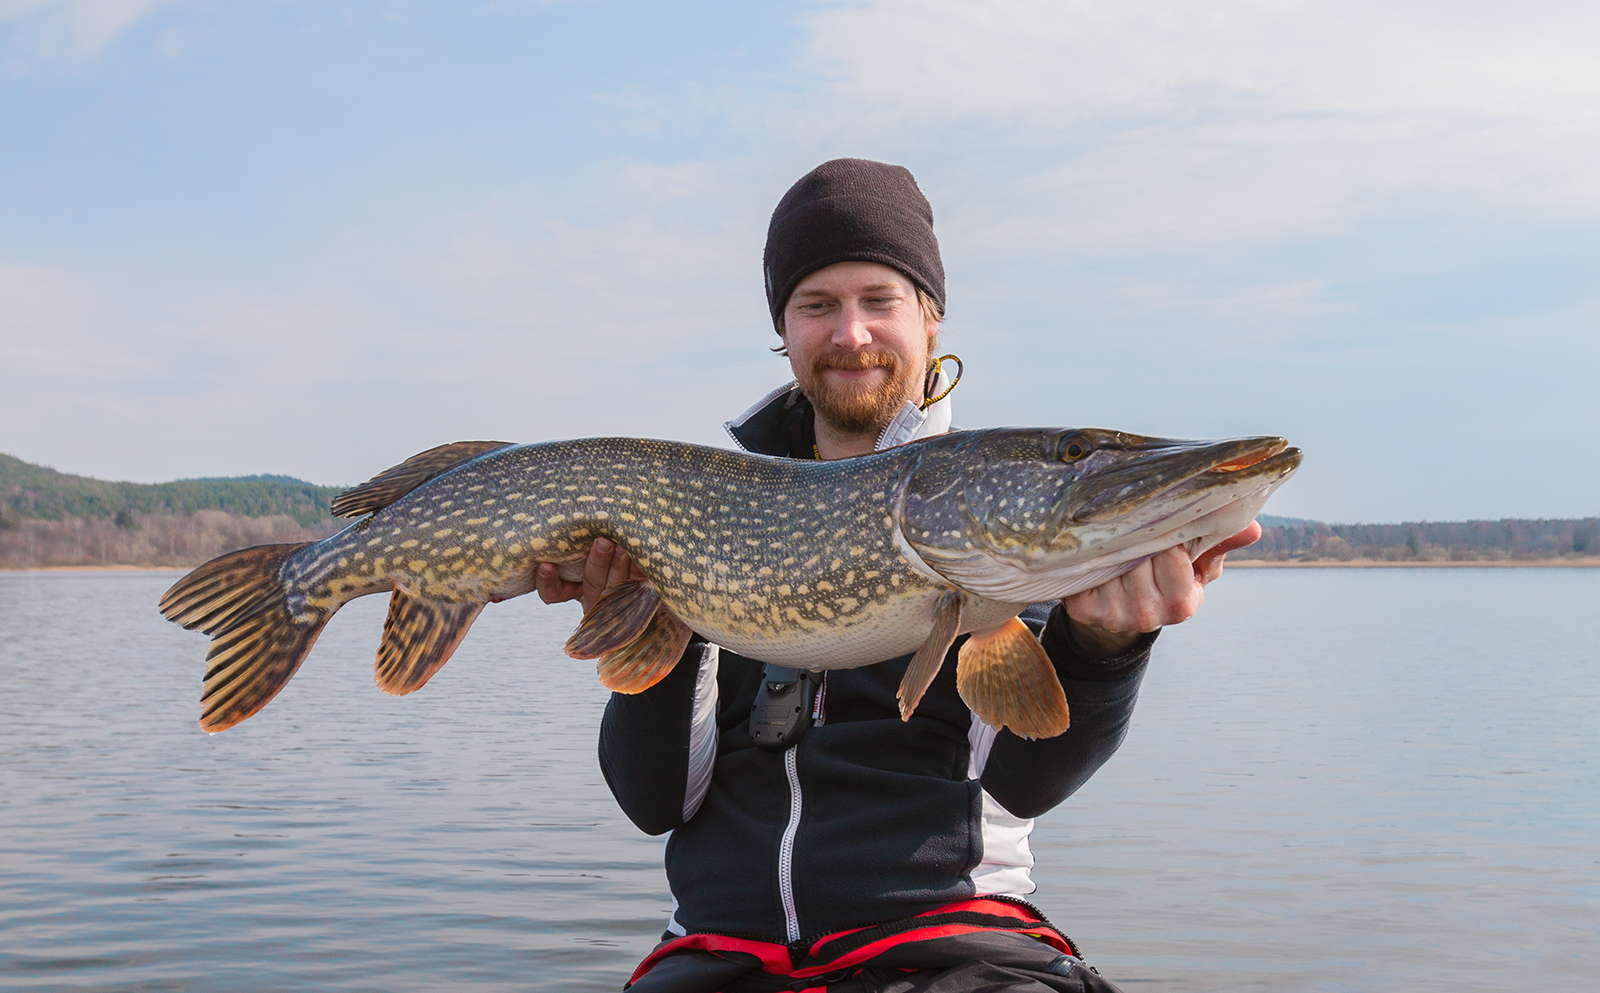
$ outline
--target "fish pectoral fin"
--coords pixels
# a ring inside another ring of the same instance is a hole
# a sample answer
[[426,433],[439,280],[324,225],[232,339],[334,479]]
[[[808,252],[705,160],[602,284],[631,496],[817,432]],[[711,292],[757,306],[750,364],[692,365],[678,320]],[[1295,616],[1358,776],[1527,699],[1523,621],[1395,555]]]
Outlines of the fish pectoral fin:
[[932,630],[907,667],[897,694],[902,721],[908,721],[924,694],[939,672],[945,657],[958,632],[964,598],[960,592],[948,592],[935,604]]
[[464,441],[438,446],[418,454],[337,496],[330,502],[330,513],[337,517],[354,517],[381,510],[430,480],[460,465],[488,452],[510,446],[510,442],[490,441]]
[[1015,734],[1028,739],[1049,738],[1066,731],[1069,725],[1068,703],[1053,664],[1032,632],[1015,616],[996,629],[970,637],[960,650],[956,682],[960,696],[980,719],[991,726],[1008,728]]
[[654,614],[642,633],[625,646],[602,655],[597,665],[597,674],[602,685],[615,692],[627,694],[639,693],[653,686],[669,673],[683,655],[693,631],[662,605]]
[[381,690],[392,695],[406,695],[422,687],[451,657],[485,604],[478,602],[453,602],[414,597],[397,589],[393,592],[381,642],[375,660],[375,681]]
[[629,580],[609,587],[584,616],[565,646],[566,653],[574,659],[594,659],[623,648],[635,640],[645,631],[661,604],[661,600],[652,587],[640,580]]

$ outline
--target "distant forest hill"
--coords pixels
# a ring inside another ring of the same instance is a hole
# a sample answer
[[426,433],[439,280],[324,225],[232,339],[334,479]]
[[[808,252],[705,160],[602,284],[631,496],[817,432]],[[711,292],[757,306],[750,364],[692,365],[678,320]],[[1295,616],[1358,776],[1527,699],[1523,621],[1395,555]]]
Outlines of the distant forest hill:
[[329,514],[329,502],[343,488],[319,486],[287,476],[267,475],[232,478],[202,478],[155,484],[105,481],[63,473],[0,453],[0,568],[87,565],[189,566],[234,549],[262,543],[314,540],[335,532],[339,526]]
[[1566,519],[1509,519],[1456,522],[1412,522],[1396,524],[1329,524],[1310,520],[1260,515],[1264,535],[1256,544],[1229,554],[1236,558],[1313,561],[1321,559],[1391,561],[1490,561],[1593,557],[1600,554],[1600,518]]

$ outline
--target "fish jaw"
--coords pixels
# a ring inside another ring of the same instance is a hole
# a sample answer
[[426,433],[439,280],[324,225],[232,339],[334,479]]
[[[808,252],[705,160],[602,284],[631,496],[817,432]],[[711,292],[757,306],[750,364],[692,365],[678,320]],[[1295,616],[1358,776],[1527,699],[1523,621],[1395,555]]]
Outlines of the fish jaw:
[[[1118,577],[1162,550],[1183,545],[1192,559],[1249,525],[1273,491],[1293,474],[1303,455],[1278,438],[1254,438],[1217,442],[1192,442],[1145,438],[1113,432],[1000,429],[949,442],[950,459],[935,450],[908,476],[896,511],[906,544],[926,568],[965,592],[1004,602],[1037,602],[1065,597]],[[1068,443],[1089,447],[1089,452],[1071,460],[1061,457]]]

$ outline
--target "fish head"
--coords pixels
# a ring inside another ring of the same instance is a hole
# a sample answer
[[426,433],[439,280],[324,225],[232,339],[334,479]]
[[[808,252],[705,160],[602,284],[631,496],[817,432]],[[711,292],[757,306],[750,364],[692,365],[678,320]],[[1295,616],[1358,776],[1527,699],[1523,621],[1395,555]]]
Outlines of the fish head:
[[1102,429],[1006,429],[951,433],[919,443],[921,451],[905,473],[897,496],[895,524],[904,547],[931,571],[966,592],[1012,603],[1028,603],[1063,597],[1112,579],[1167,548],[1183,545],[1192,558],[1248,526],[1267,499],[1299,466],[1303,454],[1275,436],[1204,442],[1155,438]]

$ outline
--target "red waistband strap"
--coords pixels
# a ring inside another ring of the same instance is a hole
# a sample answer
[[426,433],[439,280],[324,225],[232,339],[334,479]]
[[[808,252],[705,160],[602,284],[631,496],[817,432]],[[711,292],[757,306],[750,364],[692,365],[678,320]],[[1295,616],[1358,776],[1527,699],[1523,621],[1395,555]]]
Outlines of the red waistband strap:
[[808,978],[860,965],[903,943],[985,931],[1017,932],[1048,944],[1064,954],[1078,955],[1074,944],[1025,903],[988,898],[978,898],[957,902],[901,920],[829,934],[811,943],[800,963],[795,961],[790,946],[773,942],[711,934],[692,934],[664,943],[641,962],[629,982],[637,982],[665,957],[680,952],[695,950],[751,954],[766,973],[795,978]]

